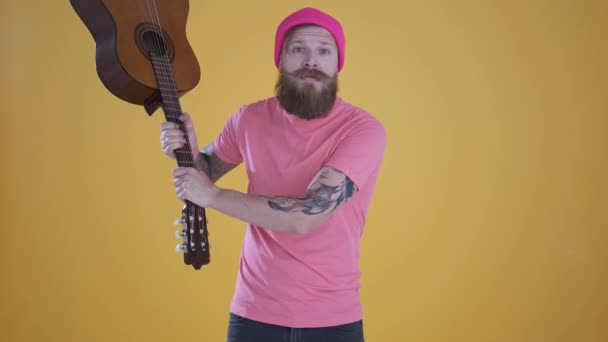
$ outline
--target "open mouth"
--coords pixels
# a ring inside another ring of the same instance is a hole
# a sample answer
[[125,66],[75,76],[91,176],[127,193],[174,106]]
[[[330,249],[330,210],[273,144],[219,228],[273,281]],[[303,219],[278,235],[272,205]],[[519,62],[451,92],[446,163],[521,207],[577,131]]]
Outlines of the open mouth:
[[319,78],[315,76],[307,75],[309,76],[304,75],[299,77],[300,80],[310,80],[319,81]]

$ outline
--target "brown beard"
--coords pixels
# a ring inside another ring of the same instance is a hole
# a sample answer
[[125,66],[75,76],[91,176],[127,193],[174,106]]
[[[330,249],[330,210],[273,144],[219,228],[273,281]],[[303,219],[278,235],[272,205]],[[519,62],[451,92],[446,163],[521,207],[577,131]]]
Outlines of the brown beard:
[[[280,72],[275,88],[275,93],[280,104],[286,111],[303,119],[308,120],[326,117],[331,110],[335,102],[338,90],[338,76],[331,77],[320,71],[314,69],[310,70],[305,69],[301,69],[291,73]],[[322,82],[321,90],[317,90],[314,84],[298,85],[296,78],[300,77],[313,77]]]

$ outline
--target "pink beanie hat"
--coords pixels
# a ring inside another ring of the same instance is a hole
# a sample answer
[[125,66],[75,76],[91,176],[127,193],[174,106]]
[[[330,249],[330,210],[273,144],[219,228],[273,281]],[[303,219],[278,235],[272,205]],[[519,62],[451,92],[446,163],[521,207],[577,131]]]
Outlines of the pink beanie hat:
[[274,58],[275,64],[278,68],[284,40],[286,33],[295,26],[305,24],[311,24],[321,26],[330,32],[333,36],[336,42],[339,52],[338,71],[341,71],[344,64],[345,40],[344,33],[341,25],[336,19],[325,13],[317,9],[309,7],[306,7],[291,14],[284,19],[280,24],[277,29],[275,37],[275,45]]

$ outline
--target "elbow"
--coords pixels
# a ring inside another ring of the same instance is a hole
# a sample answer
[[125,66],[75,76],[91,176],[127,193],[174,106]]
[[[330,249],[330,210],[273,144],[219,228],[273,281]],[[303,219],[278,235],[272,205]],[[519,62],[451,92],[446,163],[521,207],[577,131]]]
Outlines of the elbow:
[[325,220],[320,218],[311,217],[311,218],[300,221],[299,223],[295,225],[293,231],[297,234],[298,234],[302,235],[307,234],[317,229]]
[[309,232],[313,230],[307,225],[305,224],[298,224],[293,227],[292,231],[297,234],[302,235],[309,233]]

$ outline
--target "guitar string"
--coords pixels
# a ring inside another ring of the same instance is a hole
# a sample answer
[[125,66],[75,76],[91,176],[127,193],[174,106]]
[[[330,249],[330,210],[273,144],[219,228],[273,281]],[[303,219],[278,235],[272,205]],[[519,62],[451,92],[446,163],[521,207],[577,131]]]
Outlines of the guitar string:
[[[151,15],[152,22],[156,24],[152,26],[157,28],[161,41],[156,40],[158,51],[161,51],[163,41],[167,42],[162,31],[162,27],[155,0],[153,0],[151,5],[148,0],[146,0],[148,11]],[[177,94],[177,89],[171,68],[171,64],[169,60],[167,45],[165,45],[165,53],[168,63],[159,63],[162,70],[167,72],[167,77],[174,90],[169,98],[175,101],[174,103],[179,107],[179,98]],[[203,219],[202,214],[202,208],[195,206],[186,204],[188,215],[187,220],[193,219],[194,220]],[[192,167],[195,167],[192,153],[196,151],[190,151],[186,157],[187,161],[190,162]],[[186,125],[181,125],[184,127],[186,142],[189,150],[191,150],[191,146],[189,146],[189,139]],[[177,122],[179,118],[175,117],[174,120]],[[200,236],[202,241],[203,239],[202,234]],[[197,227],[196,223],[194,223],[194,227]],[[173,98],[174,94],[177,98]],[[165,75],[159,75],[162,77]],[[201,212],[199,215],[199,209]]]
[[[148,9],[152,17],[153,22],[155,22],[155,26],[158,30],[157,34],[161,37],[161,41],[156,40],[159,48],[162,48],[162,41],[167,42],[162,31],[162,27],[159,16],[155,0],[152,0],[151,6],[149,0],[146,0],[146,4],[148,5]],[[174,90],[170,97],[170,100],[174,101],[175,104],[179,106],[179,98],[174,98],[174,96],[177,96],[177,88],[173,75],[170,62],[167,54],[167,59],[168,63],[161,61],[160,65],[167,73],[167,79]],[[194,168],[194,160],[192,155],[188,155],[187,158]],[[189,145],[189,140],[187,134],[187,128],[184,126],[186,133],[187,142]],[[176,116],[173,120],[178,121]]]
[[[142,5],[140,0],[135,1],[141,22],[145,25],[146,23],[150,23],[154,26],[151,16],[146,15],[146,13],[144,9],[142,9]],[[144,41],[144,43],[153,44],[158,47],[158,42],[150,40],[148,41]],[[146,9],[148,9],[148,13],[150,13],[149,7],[147,3],[146,4]],[[150,50],[153,48],[150,46],[146,47]],[[154,37],[156,36],[152,35],[151,39],[156,38]],[[150,54],[150,58],[152,57]]]
[[[201,207],[192,205],[190,208],[194,210],[192,218],[195,220],[194,227],[199,227],[201,234],[196,234],[200,237],[201,248],[206,248],[206,241],[203,230],[206,226],[206,222],[202,222],[203,220],[207,221],[205,215],[203,215],[204,209]],[[170,80],[173,84],[175,90],[174,93],[176,97],[175,102],[179,104],[179,97],[177,93],[177,88],[174,77],[170,77]],[[160,24],[160,19],[158,13],[157,7],[155,1],[157,0],[151,0],[154,4],[154,8],[159,27],[163,27]],[[188,158],[193,158],[192,162],[192,167],[196,167],[195,163],[195,159],[194,155],[189,154]],[[187,128],[185,126],[187,143],[189,144],[189,141],[187,133]],[[171,67],[170,60],[167,66],[170,70]],[[191,151],[191,153],[198,153],[198,151]],[[161,32],[161,38],[162,36],[162,30]],[[192,148],[189,146],[190,149]]]
[[[156,17],[152,12],[157,12],[155,2],[151,5],[149,1],[145,0],[146,9],[149,16],[148,17],[144,16],[145,19],[152,23],[152,29],[157,35],[152,35],[151,40],[155,47],[157,51],[162,51],[163,44],[162,41],[166,41],[163,34],[161,24],[157,14]],[[167,73],[167,76],[161,74],[159,77],[163,80],[167,80],[171,81],[176,92],[177,88],[173,81],[171,75],[170,70],[167,70],[167,67],[171,67],[164,65],[163,61],[157,61],[157,65],[162,69],[161,71]],[[170,114],[171,119],[177,122],[177,118]],[[168,93],[169,99],[173,101],[175,99]],[[157,83],[160,89],[161,84],[160,79]],[[189,162],[193,162],[192,158],[187,158]],[[161,38],[159,41],[159,37]],[[139,7],[139,0],[138,5]]]
[[[134,1],[136,2],[141,21],[144,23],[150,23],[154,31],[155,25],[153,18],[150,14],[151,14],[149,3],[145,2],[145,9],[142,9],[142,4],[140,0]],[[149,44],[148,49],[148,54],[153,48],[157,50],[155,51],[160,51],[160,42],[158,42],[156,35],[148,36],[149,40],[143,42]],[[158,85],[160,89],[160,82],[161,81],[157,80]],[[152,53],[148,56],[152,59]],[[156,72],[153,67],[153,72]]]
[[[155,18],[152,12],[152,7],[149,1],[145,0],[146,9],[149,16],[148,20],[152,23],[152,30],[157,33],[151,37],[151,43],[154,43],[155,47],[158,52],[162,51],[162,42],[158,39],[164,39],[162,32],[162,27],[159,18]],[[186,202],[186,217],[182,218],[187,222],[190,222],[190,217],[192,217],[192,206]],[[191,225],[186,223],[186,229],[185,233],[186,241],[186,249],[183,251],[186,252],[192,247],[188,244],[189,240],[188,237],[190,233],[187,228]],[[157,66],[162,72],[166,72],[165,71],[162,64],[159,61],[158,55],[154,57]],[[162,80],[163,82],[165,75],[160,74],[157,82],[160,89]],[[179,125],[178,118],[172,116],[169,112],[168,115],[175,122]],[[170,78],[170,74],[169,73],[166,78]],[[188,144],[188,140],[186,136],[186,140]],[[177,154],[175,159],[178,159]],[[154,2],[154,8],[156,5]],[[162,103],[162,97],[161,100]]]

